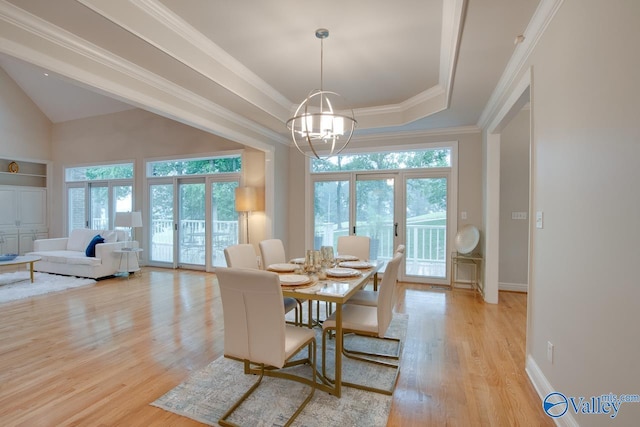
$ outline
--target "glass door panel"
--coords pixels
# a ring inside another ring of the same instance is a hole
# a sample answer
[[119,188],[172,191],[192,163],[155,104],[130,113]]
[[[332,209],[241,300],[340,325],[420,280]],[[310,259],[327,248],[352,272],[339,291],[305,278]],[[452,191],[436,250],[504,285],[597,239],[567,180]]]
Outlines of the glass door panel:
[[133,187],[130,185],[113,185],[113,198],[114,208],[113,212],[129,212],[133,211],[133,202],[132,198],[133,192]]
[[406,178],[406,192],[405,243],[406,247],[405,274],[409,276],[416,276],[426,278],[446,279],[447,273],[447,217],[448,181],[446,177],[438,177],[434,178]]
[[150,217],[151,219],[149,260],[159,262],[173,263],[174,259],[174,197],[173,184],[153,184],[149,186],[150,192]]
[[371,237],[370,250],[370,259],[374,260],[378,259],[385,260],[391,259],[395,248],[395,178],[388,175],[370,175],[362,176],[358,175],[356,179],[356,212],[355,227],[356,235],[367,236]]
[[178,251],[178,260],[179,264],[185,264],[203,266],[205,265],[205,240],[206,236],[205,221],[205,182],[193,183],[179,182],[179,202],[178,206],[179,212],[178,240],[179,244]]
[[226,263],[224,255],[224,249],[228,246],[238,244],[239,240],[238,214],[235,210],[235,188],[239,186],[237,181],[231,182],[212,182],[211,187],[211,205],[212,209],[211,222],[211,265],[214,267],[225,267]]
[[314,222],[313,226],[314,248],[318,250],[322,246],[333,246],[335,251],[337,248],[337,237],[349,235],[350,222],[349,209],[350,189],[349,184],[349,180],[336,180],[334,181],[318,181],[314,183]]
[[67,208],[68,216],[68,232],[70,233],[72,230],[80,228],[86,228],[87,223],[86,218],[86,199],[85,186],[81,187],[72,187],[68,189],[68,204]]
[[89,228],[96,230],[110,229],[109,216],[109,193],[107,185],[104,186],[90,185],[90,206],[91,208],[89,214],[90,217],[89,222]]

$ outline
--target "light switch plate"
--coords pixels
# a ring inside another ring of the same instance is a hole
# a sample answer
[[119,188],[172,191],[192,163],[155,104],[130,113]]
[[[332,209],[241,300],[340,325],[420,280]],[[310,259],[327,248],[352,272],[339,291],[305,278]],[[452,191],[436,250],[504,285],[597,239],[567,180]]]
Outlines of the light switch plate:
[[518,212],[514,211],[511,213],[512,215],[511,219],[514,220],[526,220],[527,218],[527,212]]
[[536,228],[541,229],[543,228],[543,212],[541,211],[537,211],[536,214]]

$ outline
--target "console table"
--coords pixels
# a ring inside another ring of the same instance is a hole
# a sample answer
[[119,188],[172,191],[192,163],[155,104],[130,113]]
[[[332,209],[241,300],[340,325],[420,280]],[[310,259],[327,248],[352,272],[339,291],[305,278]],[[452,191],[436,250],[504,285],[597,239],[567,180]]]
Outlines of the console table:
[[483,261],[483,257],[478,254],[463,254],[453,251],[451,257],[451,288],[455,289],[455,283],[468,283],[466,282],[460,282],[457,277],[458,267],[461,265],[468,265],[472,268],[473,272],[472,278],[470,282],[472,289],[476,290],[482,296],[484,296],[484,285],[479,280],[479,276]]

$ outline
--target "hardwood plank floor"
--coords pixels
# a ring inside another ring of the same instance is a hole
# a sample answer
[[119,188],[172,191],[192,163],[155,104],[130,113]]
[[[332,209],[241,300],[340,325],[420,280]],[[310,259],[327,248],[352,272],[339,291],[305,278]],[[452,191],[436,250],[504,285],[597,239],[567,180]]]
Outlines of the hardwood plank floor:
[[[223,350],[223,330],[220,297],[212,273],[145,268],[142,274],[129,279],[116,278],[99,281],[96,285],[0,305],[0,426],[195,426],[202,424],[148,405],[154,400],[221,355]],[[400,284],[397,311],[409,313],[408,337],[404,345],[401,374],[393,400],[388,426],[475,426],[554,425],[542,412],[540,401],[524,373],[524,351],[526,312],[526,294],[502,293],[500,305],[485,304],[471,292],[462,290],[450,291],[422,285]]]

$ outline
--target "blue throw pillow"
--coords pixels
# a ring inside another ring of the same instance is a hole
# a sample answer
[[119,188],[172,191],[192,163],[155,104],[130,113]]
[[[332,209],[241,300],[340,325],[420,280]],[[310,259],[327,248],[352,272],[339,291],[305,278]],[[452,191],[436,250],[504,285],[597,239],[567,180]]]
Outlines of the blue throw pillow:
[[87,247],[85,253],[87,257],[95,257],[95,246],[100,243],[104,243],[105,239],[99,235],[95,235]]

